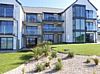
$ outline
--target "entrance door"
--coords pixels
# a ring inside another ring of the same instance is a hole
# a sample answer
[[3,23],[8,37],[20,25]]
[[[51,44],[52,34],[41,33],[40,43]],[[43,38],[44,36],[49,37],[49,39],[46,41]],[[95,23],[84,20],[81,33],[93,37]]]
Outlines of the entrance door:
[[62,41],[62,34],[58,34],[58,43],[61,43]]
[[94,43],[94,34],[90,33],[88,34],[86,34],[86,42],[89,43]]
[[30,48],[36,45],[37,43],[37,38],[28,37],[27,39],[27,43],[26,47]]

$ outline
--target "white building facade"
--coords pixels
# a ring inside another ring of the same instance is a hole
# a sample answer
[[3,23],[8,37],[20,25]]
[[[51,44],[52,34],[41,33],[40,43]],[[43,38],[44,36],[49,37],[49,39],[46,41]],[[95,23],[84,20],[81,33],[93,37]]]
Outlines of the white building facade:
[[93,43],[97,42],[97,8],[88,0],[84,0],[84,3],[83,0],[77,0],[71,5],[68,8],[64,9],[53,8],[33,7],[26,7],[22,6],[20,2],[17,0],[0,0],[0,50],[16,50],[28,47],[32,47],[37,44],[42,42],[43,41],[51,41],[54,43]]

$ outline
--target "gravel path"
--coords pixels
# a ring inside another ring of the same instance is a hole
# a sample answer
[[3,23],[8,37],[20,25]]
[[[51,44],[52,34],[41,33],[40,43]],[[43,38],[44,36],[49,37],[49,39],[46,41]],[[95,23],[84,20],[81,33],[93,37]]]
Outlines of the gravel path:
[[[75,57],[71,59],[67,59],[66,56],[68,55],[60,53],[58,55],[59,59],[60,57],[63,61],[62,60],[63,66],[62,70],[61,70],[57,72],[53,70],[55,63],[57,59],[57,58],[52,60],[51,63],[51,68],[47,68],[47,69],[43,71],[38,73],[34,73],[35,67],[35,65],[39,62],[44,62],[48,59],[46,58],[41,58],[38,62],[33,60],[34,61],[32,61],[25,65],[25,71],[26,73],[24,74],[93,74],[94,71],[96,74],[100,74],[100,65],[96,66],[95,66],[93,62],[92,62],[88,64],[82,62],[84,62],[88,59],[86,58],[90,58],[92,56],[85,56],[75,55]],[[23,74],[21,73],[23,66],[22,64],[21,66],[17,68],[6,73],[4,74]],[[99,58],[100,60],[100,57]]]

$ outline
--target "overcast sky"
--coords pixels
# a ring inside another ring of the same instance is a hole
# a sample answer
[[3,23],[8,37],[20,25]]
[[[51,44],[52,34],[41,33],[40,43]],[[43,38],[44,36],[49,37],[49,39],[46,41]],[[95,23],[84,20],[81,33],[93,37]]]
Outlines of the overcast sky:
[[[65,9],[67,7],[75,1],[76,0],[18,0],[23,4],[21,5],[26,6],[39,7],[48,7],[61,8]],[[100,0],[89,0],[97,7],[98,11],[98,15],[100,16]],[[84,1],[85,0],[83,0],[83,1]]]

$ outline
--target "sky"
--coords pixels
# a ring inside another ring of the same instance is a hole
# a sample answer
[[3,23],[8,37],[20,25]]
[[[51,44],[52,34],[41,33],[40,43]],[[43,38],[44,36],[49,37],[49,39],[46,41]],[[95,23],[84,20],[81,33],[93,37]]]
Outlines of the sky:
[[[22,4],[24,6],[37,7],[48,7],[59,8],[63,8],[64,9],[74,2],[76,0],[19,0]],[[98,15],[100,16],[100,7],[99,3],[100,5],[100,0],[89,0],[97,7],[98,11]],[[83,0],[83,1],[84,1],[85,0]],[[100,18],[100,17],[99,16],[99,18]]]

